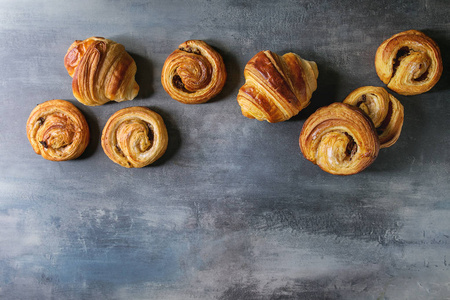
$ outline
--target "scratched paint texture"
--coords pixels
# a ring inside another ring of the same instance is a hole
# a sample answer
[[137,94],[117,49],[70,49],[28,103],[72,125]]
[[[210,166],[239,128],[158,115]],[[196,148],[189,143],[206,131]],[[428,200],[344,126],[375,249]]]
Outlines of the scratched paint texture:
[[[0,299],[426,299],[450,299],[450,155],[450,88],[449,84],[450,2],[446,1],[145,1],[40,1],[0,0],[0,266]],[[345,98],[353,89],[365,85],[384,86],[376,75],[373,62],[378,45],[393,34],[408,29],[423,30],[441,46],[444,63],[444,73],[439,83],[427,94],[408,97],[395,94],[405,107],[405,120],[402,135],[393,147],[382,150],[374,164],[358,175],[343,177],[329,175],[304,159],[299,150],[298,138],[303,122],[317,108]],[[247,61],[257,52],[267,48],[280,54],[290,51],[317,62],[319,69],[318,89],[313,95],[311,105],[290,121],[273,125],[242,117],[235,97],[244,80],[242,72]],[[88,108],[74,100],[70,79],[63,65],[63,58],[71,42],[96,35],[107,37],[123,44],[137,62],[140,95],[132,101]],[[101,150],[100,132],[111,114],[122,108],[136,105],[146,106],[160,113],[167,124],[170,138],[167,153],[154,165],[141,169],[129,170],[112,163]],[[167,96],[160,83],[160,72],[165,59],[179,44],[188,39],[204,39],[224,56],[229,76],[223,92],[210,103],[190,106],[178,103]],[[85,153],[78,160],[58,163],[46,161],[33,153],[25,134],[26,119],[35,105],[54,98],[69,100],[85,114],[93,135]]]

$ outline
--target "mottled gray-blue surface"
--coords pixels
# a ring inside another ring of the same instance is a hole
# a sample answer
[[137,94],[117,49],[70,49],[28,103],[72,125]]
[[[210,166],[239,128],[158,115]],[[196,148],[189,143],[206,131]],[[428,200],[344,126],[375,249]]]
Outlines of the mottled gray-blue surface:
[[[112,0],[38,1],[0,0],[0,277],[0,299],[420,299],[450,299],[450,155],[450,75],[450,2],[446,0],[390,1],[118,1]],[[376,50],[382,41],[394,34],[409,29],[422,30],[436,41],[442,50],[444,70],[441,80],[430,92],[415,96],[403,96],[393,93],[405,106],[405,119],[402,134],[394,146],[382,150],[374,164],[360,174],[345,177],[329,175],[302,157],[298,144],[300,130],[307,117],[318,108],[343,99],[355,88],[366,85],[384,86],[375,73],[374,58]],[[291,120],[275,124],[248,119],[242,116],[236,97],[239,87],[244,83],[243,70],[248,60],[259,51],[268,49],[280,54],[292,51],[317,62],[319,69],[318,89],[313,95],[311,105]],[[123,44],[137,62],[137,80],[141,89],[136,100],[95,107],[84,106],[76,100],[62,60],[72,41],[102,35]],[[100,133],[110,115],[122,108],[136,105],[149,107],[162,115],[168,128],[170,141],[166,154],[155,164],[141,169],[126,169],[110,161],[100,146]],[[214,47],[224,58],[228,73],[227,83],[219,96],[205,105],[184,105],[170,98],[161,86],[160,73],[166,57],[187,39],[202,39]],[[65,162],[49,162],[34,153],[25,134],[26,120],[36,104],[57,98],[73,102],[86,116],[92,135],[87,151],[78,159]]]

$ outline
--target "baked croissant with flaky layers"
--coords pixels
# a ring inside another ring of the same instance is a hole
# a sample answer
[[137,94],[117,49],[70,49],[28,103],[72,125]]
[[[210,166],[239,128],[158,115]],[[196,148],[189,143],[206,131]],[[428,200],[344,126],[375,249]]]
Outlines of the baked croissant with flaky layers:
[[155,112],[145,107],[130,107],[119,110],[109,118],[103,130],[101,140],[102,147],[106,155],[114,162],[124,167],[131,168],[140,168],[148,165],[154,162],[164,154],[167,148],[168,142],[168,135],[166,127],[161,116]]
[[74,159],[80,156],[86,148],[89,142],[89,128],[85,118],[81,112],[71,103],[67,101],[58,99],[44,102],[36,106],[32,111],[27,121],[27,136],[35,152],[47,160],[56,161],[64,161]]
[[190,40],[183,43],[172,53],[167,58],[164,64],[161,75],[161,81],[164,88],[169,95],[174,99],[182,103],[189,104],[197,104],[204,103],[216,96],[222,89],[225,83],[227,75],[224,62],[220,54],[216,52],[213,48],[203,41],[199,40]]
[[76,99],[85,105],[94,106],[102,105],[107,102],[112,101],[120,102],[133,99],[138,95],[139,87],[135,80],[135,76],[137,68],[134,60],[125,50],[124,46],[111,40],[99,37],[92,37],[82,41],[78,40],[73,43],[69,48],[65,56],[64,61],[65,66],[70,76],[73,77],[72,84],[73,93]]
[[380,148],[386,148],[392,146],[399,138],[403,124],[404,116],[404,109],[402,104],[395,97],[390,94],[382,87],[366,86],[355,90],[347,96],[343,103],[358,107],[366,113],[373,122],[380,140]]
[[299,139],[300,148],[305,158],[317,165],[323,170],[331,174],[340,175],[352,175],[360,172],[373,163],[379,153],[380,143],[372,122],[361,109],[342,103],[334,103],[328,106],[320,108],[305,121]]
[[393,36],[382,43],[377,50],[375,58],[375,63],[376,71],[380,79],[386,84],[388,88],[402,95],[414,95],[426,92],[432,88],[439,80],[441,76],[443,68],[440,50],[437,44],[430,38],[420,31],[414,30],[410,30],[393,35]]
[[252,119],[265,120],[271,123],[279,122],[287,120],[296,115],[304,108],[309,105],[312,94],[317,88],[318,69],[315,62],[305,60],[296,54],[292,53],[288,53],[280,56],[270,51],[261,51],[254,56],[247,64],[244,70],[245,84],[240,88],[237,99],[242,111],[243,115]]

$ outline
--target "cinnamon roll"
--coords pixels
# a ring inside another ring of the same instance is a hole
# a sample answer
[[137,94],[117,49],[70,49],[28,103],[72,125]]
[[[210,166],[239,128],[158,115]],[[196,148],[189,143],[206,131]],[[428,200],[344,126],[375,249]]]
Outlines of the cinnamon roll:
[[78,40],[73,43],[69,48],[65,56],[64,61],[65,66],[70,76],[73,77],[72,84],[73,93],[76,99],[85,105],[94,106],[98,106],[110,101],[114,101],[119,102],[133,99],[138,95],[139,87],[135,80],[135,76],[137,68],[134,60],[125,50],[124,46],[111,40],[99,37],[92,37],[82,41]]
[[430,38],[420,31],[414,30],[409,30],[394,35],[382,43],[377,50],[375,58],[375,65],[376,71],[380,79],[386,84],[388,88],[402,95],[414,95],[426,92],[432,88],[439,80],[441,76],[443,68],[440,50],[437,44]]
[[368,115],[373,122],[380,140],[380,148],[386,148],[392,146],[399,138],[403,124],[404,116],[404,109],[402,104],[395,97],[390,94],[382,87],[366,86],[357,89],[350,93],[343,102],[350,105],[359,107],[361,109]]
[[292,53],[288,53],[280,56],[270,51],[261,51],[254,56],[247,64],[244,70],[245,83],[240,89],[237,98],[239,104],[243,115],[252,119],[265,120],[271,123],[279,122],[287,120],[296,115],[304,108],[309,105],[312,94],[317,88],[318,69],[315,62],[305,60],[296,54]]
[[56,161],[63,161],[75,159],[83,153],[89,142],[89,128],[85,118],[81,112],[71,103],[67,101],[58,99],[56,100],[50,100],[36,106],[32,111],[27,121],[27,136],[35,152],[47,160]]
[[372,122],[361,109],[342,103],[334,103],[328,106],[320,108],[305,121],[299,139],[300,148],[305,158],[317,165],[323,170],[331,174],[340,175],[348,175],[355,174],[363,170],[373,163],[379,153],[380,143]]
[[183,43],[171,54],[167,58],[162,69],[161,80],[163,86],[167,93],[174,99],[182,103],[189,104],[197,104],[206,102],[216,96],[222,89],[225,83],[227,75],[224,62],[220,54],[216,52],[213,48],[203,41],[199,40],[190,40]]
[[140,168],[148,165],[154,162],[158,159],[165,153],[168,143],[168,135],[166,127],[161,116],[155,112],[145,107],[130,107],[119,110],[110,117],[103,130],[101,140],[102,147],[106,155],[114,162],[124,167],[131,168]]

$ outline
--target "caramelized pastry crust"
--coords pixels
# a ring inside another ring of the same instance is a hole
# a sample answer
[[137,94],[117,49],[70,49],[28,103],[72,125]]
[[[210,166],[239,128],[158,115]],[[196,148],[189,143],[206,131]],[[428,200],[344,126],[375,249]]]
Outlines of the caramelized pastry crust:
[[74,159],[80,156],[86,148],[89,142],[89,128],[84,116],[74,105],[67,101],[61,100],[50,100],[36,106],[32,111],[27,122],[27,136],[35,152],[47,160],[56,161],[64,161]]
[[380,148],[386,148],[392,146],[399,138],[403,124],[404,116],[404,109],[402,104],[395,97],[390,94],[382,87],[366,86],[357,89],[350,93],[343,102],[350,105],[359,107],[361,109],[368,115],[373,122],[380,140]]
[[439,81],[443,68],[441,54],[438,45],[430,38],[421,32],[416,30],[411,30],[399,33],[384,41],[379,47],[376,53],[375,60],[376,71],[380,79],[392,90],[403,95],[414,95],[423,93],[428,91]]
[[73,77],[72,84],[73,93],[76,99],[85,105],[94,106],[98,106],[110,101],[114,101],[119,102],[133,99],[138,95],[139,87],[135,80],[135,76],[137,68],[134,60],[125,50],[124,46],[111,40],[99,37],[92,37],[82,41],[78,40],[73,43],[69,48],[65,56],[64,61],[65,66],[70,76]]
[[300,135],[299,142],[301,150],[305,158],[317,165],[323,170],[331,174],[340,175],[350,175],[360,172],[373,163],[378,154],[380,146],[379,140],[372,122],[361,109],[342,103],[334,103],[326,107],[320,108],[307,119],[304,124]]
[[161,80],[163,86],[167,93],[174,99],[182,103],[189,104],[197,104],[206,102],[217,95],[222,89],[225,83],[227,75],[224,62],[220,54],[215,51],[211,46],[200,40],[190,40],[183,43],[172,53],[167,58],[162,69]]
[[161,116],[155,112],[145,107],[130,107],[119,110],[109,118],[103,130],[101,139],[102,147],[106,155],[114,162],[124,167],[131,168],[140,168],[148,165],[154,162],[158,159],[165,153],[168,143],[168,135],[166,127]]
[[292,53],[288,53],[280,56],[270,51],[261,51],[254,56],[247,64],[244,70],[245,84],[240,88],[237,99],[242,111],[243,115],[252,119],[265,120],[271,123],[279,122],[287,120],[296,115],[304,108],[309,105],[312,94],[317,88],[318,69],[315,62],[305,60],[296,54]]

